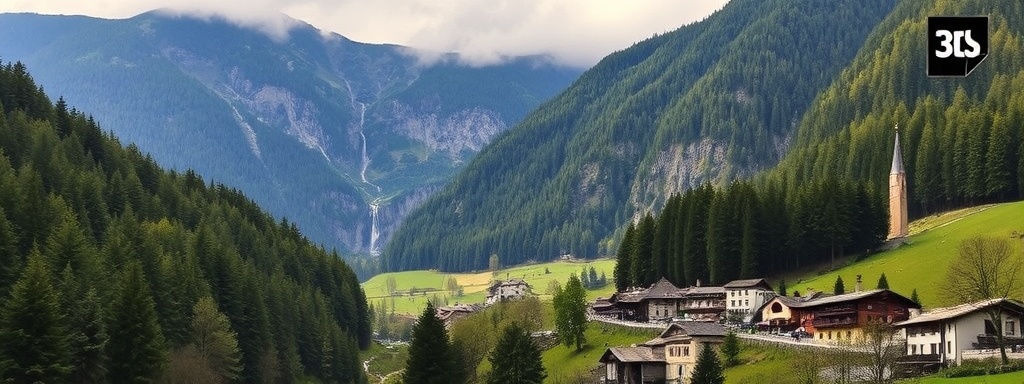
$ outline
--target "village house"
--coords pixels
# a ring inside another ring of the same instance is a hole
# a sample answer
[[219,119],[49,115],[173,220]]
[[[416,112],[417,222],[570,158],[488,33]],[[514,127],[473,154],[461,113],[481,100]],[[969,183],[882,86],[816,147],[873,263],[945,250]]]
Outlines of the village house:
[[704,344],[720,345],[723,341],[726,333],[724,327],[718,323],[695,322],[672,323],[657,337],[637,346],[608,348],[599,360],[603,365],[603,382],[620,384],[667,383],[686,383],[692,374],[698,355]]
[[[641,322],[658,321],[667,321],[673,319],[696,321],[707,321],[720,322],[727,309],[726,299],[728,289],[722,286],[701,286],[699,279],[694,287],[678,288],[664,277],[657,282],[646,289],[634,288],[613,294],[609,299],[599,298],[590,306],[596,315]],[[734,298],[744,297],[746,301],[733,301],[739,305],[736,310],[750,309],[751,314],[760,306],[757,297],[766,295],[762,290],[765,286],[770,292],[770,287],[760,279],[739,280],[728,283],[736,287]]]
[[458,304],[451,306],[444,306],[436,308],[436,315],[443,323],[446,329],[450,329],[452,325],[458,320],[466,317],[482,308],[481,304]]
[[920,310],[920,306],[907,298],[887,289],[876,289],[837,295],[815,294],[805,298],[776,296],[762,307],[762,325],[773,327],[788,331],[799,330],[807,333],[817,341],[838,343],[854,341],[862,336],[863,327],[872,321],[881,321],[893,323],[909,319],[911,310]]
[[487,295],[485,305],[491,305],[500,301],[512,299],[517,299],[527,295],[531,294],[532,290],[531,286],[521,279],[514,278],[503,281],[494,281],[487,290]]
[[[996,309],[1002,309],[1003,335],[1008,351],[1023,352],[1024,340],[1021,334],[1021,323],[1024,316],[1024,304],[1015,300],[998,298],[955,306],[933,309],[896,324],[906,341],[906,352],[908,356],[915,356],[917,361],[931,361],[947,365],[958,365],[966,358],[981,358],[999,356],[998,345],[996,341],[997,329],[987,312]],[[1020,358],[1024,358],[1024,354],[1014,353]]]
[[733,322],[750,323],[759,314],[758,311],[764,304],[776,296],[775,290],[762,278],[757,279],[735,280],[728,283],[723,286],[726,294],[726,308],[727,318]]

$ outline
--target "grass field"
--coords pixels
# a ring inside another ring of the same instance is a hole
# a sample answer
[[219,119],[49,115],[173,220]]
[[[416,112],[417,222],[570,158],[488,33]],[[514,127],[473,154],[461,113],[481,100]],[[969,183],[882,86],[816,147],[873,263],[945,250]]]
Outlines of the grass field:
[[[925,308],[952,305],[941,296],[942,282],[949,264],[956,254],[960,240],[980,235],[1010,239],[1013,232],[1024,233],[1024,202],[973,208],[930,217],[915,222],[912,226],[914,233],[908,243],[893,250],[872,255],[860,261],[827,273],[806,275],[801,278],[786,277],[790,293],[796,290],[805,293],[810,289],[831,292],[837,276],[842,276],[847,291],[852,291],[857,274],[863,275],[863,289],[874,289],[881,272],[886,274],[890,289],[909,297],[913,289],[917,289],[919,297]],[[1021,252],[1024,241],[1013,239],[1016,252]],[[1024,296],[1018,291],[1017,297]]]
[[899,381],[899,384],[1019,384],[1024,383],[1024,371],[1007,373],[995,375],[977,376],[958,378],[929,377],[917,379],[912,379]]
[[[542,300],[550,300],[550,296],[544,294],[549,282],[556,279],[564,285],[572,273],[579,274],[584,267],[589,268],[593,266],[599,276],[603,271],[609,280],[609,285],[597,290],[588,291],[588,299],[593,299],[600,296],[607,297],[614,291],[614,285],[611,281],[615,263],[614,259],[600,259],[588,261],[561,261],[512,267],[494,272],[467,273],[451,274],[428,270],[409,271],[380,274],[363,283],[362,286],[369,302],[376,303],[388,299],[387,282],[388,277],[394,277],[398,294],[394,298],[395,313],[417,315],[421,312],[430,298],[435,295],[451,304],[462,303],[483,303],[486,298],[486,289],[492,280],[511,278],[521,278],[532,286],[534,293],[539,295]],[[453,277],[458,284],[463,286],[463,297],[458,297],[447,289],[447,281]],[[410,290],[416,290],[415,295],[409,295]],[[545,269],[551,272],[546,274]]]
[[600,366],[599,359],[608,347],[627,346],[644,342],[656,337],[660,331],[655,329],[635,329],[595,322],[590,322],[585,333],[587,342],[583,349],[576,351],[574,347],[570,348],[562,345],[543,351],[542,360],[548,375],[544,383],[567,383],[580,382],[574,379],[581,376],[592,377],[589,373]]

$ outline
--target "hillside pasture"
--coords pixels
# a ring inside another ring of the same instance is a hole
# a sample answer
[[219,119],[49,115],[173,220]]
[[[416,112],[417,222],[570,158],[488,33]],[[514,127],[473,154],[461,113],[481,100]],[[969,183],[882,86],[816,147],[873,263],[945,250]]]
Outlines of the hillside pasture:
[[[831,293],[837,276],[842,276],[847,292],[854,290],[856,275],[862,275],[864,289],[875,289],[880,273],[885,273],[891,289],[907,297],[916,289],[923,306],[929,308],[956,304],[943,297],[943,284],[949,264],[956,257],[961,240],[976,236],[983,236],[1010,239],[1016,252],[1021,253],[1024,246],[1024,202],[1011,203],[979,207],[928,217],[914,222],[911,227],[914,234],[907,238],[907,243],[888,251],[875,254],[832,271],[805,275],[795,279],[787,278],[790,294],[798,290],[802,295],[813,290]],[[1015,297],[1024,297],[1024,292],[1018,292]]]
[[[552,298],[544,293],[550,281],[557,280],[563,285],[573,273],[579,275],[583,268],[594,267],[599,277],[603,271],[609,281],[605,287],[595,290],[588,290],[588,299],[610,296],[614,291],[614,282],[612,278],[615,263],[615,259],[595,259],[597,260],[561,261],[514,266],[493,272],[489,271],[472,273],[446,273],[433,270],[406,271],[380,274],[363,283],[362,286],[369,302],[387,304],[389,308],[393,306],[395,312],[400,314],[417,315],[425,308],[426,302],[435,296],[440,300],[449,304],[464,303],[464,304],[483,303],[486,298],[486,290],[491,281],[512,278],[520,278],[530,284],[534,292],[544,301]],[[456,293],[448,290],[447,280],[453,277],[463,288],[463,296],[459,297]],[[395,281],[395,290],[393,295],[388,295],[387,280],[391,276]]]

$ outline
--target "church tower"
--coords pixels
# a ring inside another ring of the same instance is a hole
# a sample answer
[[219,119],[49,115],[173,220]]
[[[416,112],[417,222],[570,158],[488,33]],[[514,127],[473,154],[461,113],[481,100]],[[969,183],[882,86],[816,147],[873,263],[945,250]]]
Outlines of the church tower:
[[908,232],[907,194],[906,183],[906,176],[902,160],[899,138],[898,125],[897,125],[891,170],[889,178],[889,209],[890,221],[888,239],[898,238],[907,236]]

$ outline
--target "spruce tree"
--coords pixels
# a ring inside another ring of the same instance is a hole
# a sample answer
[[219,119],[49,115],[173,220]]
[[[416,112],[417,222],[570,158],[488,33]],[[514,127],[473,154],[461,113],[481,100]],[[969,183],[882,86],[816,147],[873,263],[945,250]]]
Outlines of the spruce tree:
[[716,352],[715,352],[710,343],[703,343],[702,347],[693,372],[690,378],[690,382],[694,383],[709,384],[724,384],[725,381],[724,372]]
[[725,337],[723,344],[721,346],[721,350],[724,360],[723,362],[725,367],[731,367],[737,365],[739,361],[740,348],[738,338],[735,332],[730,332]]
[[842,276],[837,276],[837,279],[834,286],[834,291],[833,291],[835,295],[840,295],[845,293],[845,289],[843,281],[841,277]]
[[454,355],[450,349],[450,342],[443,324],[437,317],[435,307],[429,301],[426,308],[419,318],[412,331],[412,339],[409,346],[409,355],[403,377],[404,384],[443,384],[457,382],[452,376],[459,371],[455,364]]
[[110,359],[108,380],[114,383],[127,383],[150,382],[156,378],[163,368],[165,357],[165,341],[158,323],[154,302],[140,264],[132,261],[122,271],[119,284],[110,313],[109,327],[110,339],[107,351]]
[[107,357],[105,349],[109,339],[106,328],[102,303],[95,288],[86,288],[75,275],[69,263],[62,272],[59,286],[62,305],[66,310],[69,329],[69,336],[68,340],[71,363],[71,382],[80,383],[98,383],[103,381],[107,371]]
[[29,257],[26,268],[19,279],[11,288],[10,295],[4,304],[0,320],[0,376],[15,383],[33,383],[37,382],[54,383],[64,382],[71,370],[67,340],[67,326],[60,307],[59,295],[52,283],[50,271],[38,250],[34,248]]
[[7,289],[15,280],[18,276],[18,272],[21,267],[21,259],[18,253],[18,241],[17,236],[11,223],[7,218],[2,208],[0,208],[0,295],[5,294]]
[[527,331],[514,322],[505,329],[495,348],[490,353],[489,360],[492,366],[492,370],[486,381],[490,384],[518,383],[527,384],[541,384],[547,375],[542,364],[540,351],[531,339]]
[[916,288],[912,290],[912,293],[910,299],[915,303],[919,305],[921,305],[921,304]]
[[778,294],[781,296],[787,296],[787,288],[786,283],[784,279],[782,279],[779,284],[778,289]]
[[191,323],[191,341],[200,355],[217,375],[226,382],[237,380],[241,371],[240,352],[238,345],[237,335],[232,329],[229,319],[218,308],[212,296],[203,297],[194,305]]
[[884,271],[880,276],[878,281],[877,284],[876,289],[889,289],[889,285],[885,274]]
[[616,258],[616,262],[613,273],[615,281],[616,289],[619,292],[625,291],[629,287],[634,286],[635,282],[631,278],[631,268],[633,264],[632,258],[633,254],[632,250],[635,239],[636,226],[631,223],[626,230],[618,250]]

